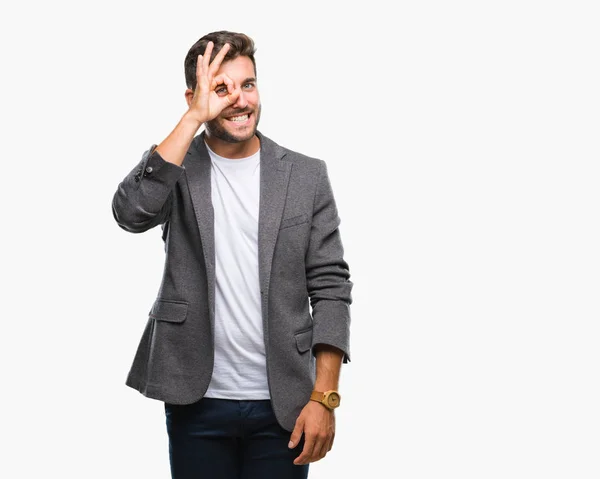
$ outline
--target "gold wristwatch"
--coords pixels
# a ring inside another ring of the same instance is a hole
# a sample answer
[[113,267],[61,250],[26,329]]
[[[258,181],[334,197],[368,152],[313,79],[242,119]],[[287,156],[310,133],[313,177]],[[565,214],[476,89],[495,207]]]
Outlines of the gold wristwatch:
[[341,398],[338,392],[334,390],[323,392],[313,390],[310,399],[318,402],[322,404],[330,410],[334,410],[335,408],[339,407]]

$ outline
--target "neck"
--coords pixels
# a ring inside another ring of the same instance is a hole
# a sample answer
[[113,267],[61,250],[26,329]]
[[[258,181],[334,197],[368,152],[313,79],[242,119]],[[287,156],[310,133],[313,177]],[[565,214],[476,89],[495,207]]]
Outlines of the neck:
[[213,136],[212,137],[207,131],[205,135],[205,140],[211,150],[215,152],[216,154],[225,158],[234,159],[244,158],[255,154],[260,148],[260,139],[255,135],[249,139],[244,141],[233,143],[229,143]]

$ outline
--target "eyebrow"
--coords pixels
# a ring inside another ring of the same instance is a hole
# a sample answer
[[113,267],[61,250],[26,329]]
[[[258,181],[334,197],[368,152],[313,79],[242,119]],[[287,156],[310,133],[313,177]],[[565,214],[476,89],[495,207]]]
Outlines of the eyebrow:
[[[248,77],[250,78],[246,78],[242,83],[242,84],[250,82],[255,83],[257,82],[255,77]],[[225,83],[220,83],[219,86],[221,86],[225,85]]]

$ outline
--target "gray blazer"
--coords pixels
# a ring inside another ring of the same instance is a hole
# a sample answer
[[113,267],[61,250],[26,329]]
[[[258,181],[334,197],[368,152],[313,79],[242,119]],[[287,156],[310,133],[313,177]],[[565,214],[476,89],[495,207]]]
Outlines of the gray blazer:
[[[259,273],[268,380],[272,406],[279,425],[292,432],[299,413],[309,400],[315,378],[314,346],[320,343],[336,346],[344,352],[343,364],[349,362],[350,309],[352,284],[338,228],[340,222],[325,162],[283,148],[257,131],[261,146],[259,226]],[[160,224],[165,248],[164,274],[152,308],[125,384],[149,397],[173,404],[188,404],[200,400],[206,392],[212,375],[214,358],[215,280],[214,214],[211,198],[211,164],[202,133],[195,137],[181,167],[166,161],[152,148],[144,153],[141,160],[119,185],[112,201],[113,215],[120,228],[133,233],[141,233]]]

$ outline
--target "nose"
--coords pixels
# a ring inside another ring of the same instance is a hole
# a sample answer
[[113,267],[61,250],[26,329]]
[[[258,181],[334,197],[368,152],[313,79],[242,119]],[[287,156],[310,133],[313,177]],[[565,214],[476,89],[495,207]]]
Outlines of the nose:
[[243,109],[247,107],[248,103],[247,99],[245,98],[245,94],[242,89],[236,101],[232,106],[234,108],[239,109]]

